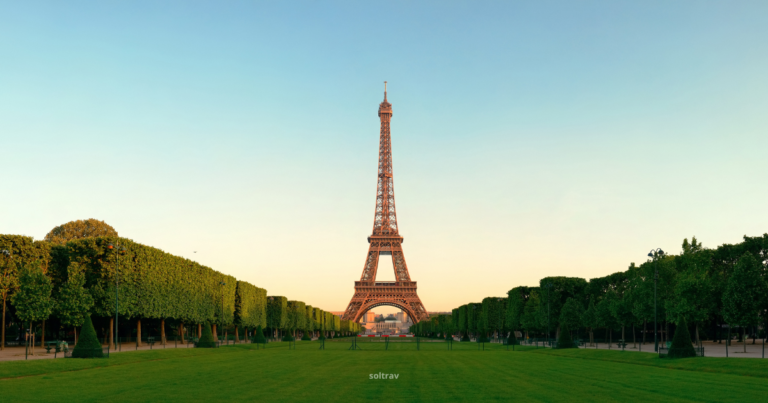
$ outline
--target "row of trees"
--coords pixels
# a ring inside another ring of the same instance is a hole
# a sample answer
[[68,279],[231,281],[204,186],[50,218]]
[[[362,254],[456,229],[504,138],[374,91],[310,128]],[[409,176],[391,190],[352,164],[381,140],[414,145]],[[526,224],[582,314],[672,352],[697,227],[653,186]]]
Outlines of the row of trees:
[[285,331],[283,340],[293,340],[299,332],[305,338],[317,336],[321,338],[328,337],[334,337],[338,334],[345,335],[358,334],[361,330],[360,324],[352,321],[341,320],[339,316],[308,305],[300,301],[290,301],[284,296],[268,296],[267,301],[267,327],[270,334],[275,338],[279,337],[279,331]]
[[760,326],[765,330],[768,319],[768,233],[760,237],[746,237],[740,244],[725,244],[713,249],[704,248],[695,238],[683,241],[681,253],[673,255],[657,250],[651,253],[648,260],[638,266],[633,263],[624,271],[593,279],[561,277],[548,277],[541,279],[538,286],[522,286],[511,289],[505,297],[487,297],[480,303],[470,303],[454,309],[451,315],[439,315],[414,325],[413,332],[422,335],[460,334],[465,340],[470,336],[500,335],[506,337],[514,331],[524,333],[527,337],[556,335],[563,326],[577,332],[583,331],[593,344],[596,330],[604,330],[606,339],[611,340],[615,331],[620,331],[621,339],[629,341],[628,331],[633,343],[653,337],[653,321],[656,313],[660,326],[657,334],[661,341],[667,341],[676,324],[684,322],[691,326],[695,340],[710,339],[721,342],[732,329],[737,329],[740,338],[746,338],[748,332],[753,333],[753,343]]
[[341,323],[338,317],[299,301],[287,301],[285,297],[268,297],[265,290],[187,259],[171,255],[157,249],[114,236],[89,237],[66,240],[65,235],[90,231],[106,232],[92,225],[84,230],[74,231],[64,225],[51,232],[51,241],[36,241],[26,236],[0,235],[0,256],[0,293],[3,305],[2,337],[0,348],[5,346],[5,330],[9,323],[35,323],[45,329],[45,321],[49,320],[49,329],[74,328],[83,325],[86,314],[93,316],[95,326],[101,329],[112,345],[114,338],[114,316],[117,308],[122,332],[136,333],[140,339],[142,319],[159,332],[161,342],[165,342],[167,327],[183,339],[186,325],[197,325],[199,335],[202,323],[211,323],[215,336],[217,327],[227,329],[234,327],[235,337],[239,339],[239,332],[259,327],[292,332],[298,330],[306,332],[320,331],[354,333],[360,331],[357,324]]

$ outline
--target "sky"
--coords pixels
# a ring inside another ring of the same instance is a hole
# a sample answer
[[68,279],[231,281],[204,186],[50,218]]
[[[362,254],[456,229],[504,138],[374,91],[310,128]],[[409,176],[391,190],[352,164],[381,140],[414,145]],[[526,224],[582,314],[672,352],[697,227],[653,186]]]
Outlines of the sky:
[[[678,254],[683,239],[695,236],[708,248],[768,233],[768,157],[768,1],[665,1],[351,2],[163,1],[0,1],[0,6],[0,233],[28,235],[41,240],[53,227],[72,220],[94,218],[108,222],[124,237],[191,259],[280,295],[332,311],[345,310],[362,272],[373,224],[379,132],[378,108],[386,79],[394,116],[391,125],[396,206],[406,261],[428,311],[444,311],[525,285],[536,285],[544,276],[600,277],[642,262],[652,247]],[[390,262],[380,259],[379,280],[394,280]]]

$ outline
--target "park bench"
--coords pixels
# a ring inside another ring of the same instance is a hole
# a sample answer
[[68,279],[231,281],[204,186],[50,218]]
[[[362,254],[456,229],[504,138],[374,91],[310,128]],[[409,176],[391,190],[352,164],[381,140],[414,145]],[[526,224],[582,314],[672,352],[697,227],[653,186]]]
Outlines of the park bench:
[[62,347],[63,345],[67,345],[68,344],[64,341],[54,340],[56,341],[49,341],[45,342],[45,348],[47,353],[50,353],[52,349],[55,349],[55,352],[60,352],[62,351]]
[[151,337],[151,336],[147,338],[147,344],[151,345],[150,346],[150,349],[152,349],[152,348],[156,341],[155,342],[155,337]]

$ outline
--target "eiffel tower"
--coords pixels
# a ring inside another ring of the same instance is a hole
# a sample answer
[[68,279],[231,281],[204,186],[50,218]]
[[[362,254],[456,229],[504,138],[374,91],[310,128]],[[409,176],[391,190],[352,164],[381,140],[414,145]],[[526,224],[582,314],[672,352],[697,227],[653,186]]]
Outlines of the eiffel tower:
[[[394,306],[403,310],[414,323],[428,318],[428,314],[416,292],[416,282],[411,280],[402,249],[403,238],[398,231],[394,196],[390,125],[392,114],[392,106],[387,100],[386,81],[385,83],[384,100],[379,106],[378,114],[380,118],[380,138],[375,216],[372,235],[368,237],[369,249],[360,280],[355,282],[355,292],[342,318],[358,322],[364,313],[375,307],[383,305]],[[392,282],[375,282],[379,258],[383,255],[392,257],[396,281]]]

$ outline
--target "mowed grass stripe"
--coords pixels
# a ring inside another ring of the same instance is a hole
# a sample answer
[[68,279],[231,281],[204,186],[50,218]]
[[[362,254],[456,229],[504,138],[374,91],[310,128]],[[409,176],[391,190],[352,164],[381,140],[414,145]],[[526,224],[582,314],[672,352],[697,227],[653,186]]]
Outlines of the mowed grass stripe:
[[[105,396],[117,401],[200,400],[230,398],[272,401],[323,401],[345,399],[372,398],[402,401],[506,401],[513,399],[554,402],[563,401],[730,401],[750,399],[761,400],[768,392],[767,379],[725,374],[716,374],[546,354],[538,352],[466,351],[347,351],[289,350],[277,347],[258,351],[246,345],[215,350],[193,350],[185,354],[166,352],[167,358],[157,361],[134,361],[127,365],[103,366],[89,370],[74,372],[50,371],[45,375],[3,380],[0,384],[4,397],[16,401],[68,400],[89,401],[103,400]],[[369,380],[369,373],[399,373],[399,380]],[[83,362],[98,360],[65,360],[73,366]],[[130,353],[139,357],[149,352]]]

